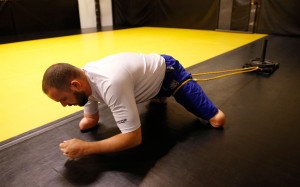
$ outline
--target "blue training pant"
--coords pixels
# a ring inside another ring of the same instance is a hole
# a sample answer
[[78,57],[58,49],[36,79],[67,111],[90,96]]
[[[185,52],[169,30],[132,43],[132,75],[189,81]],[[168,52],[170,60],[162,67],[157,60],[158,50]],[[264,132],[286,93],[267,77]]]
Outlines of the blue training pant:
[[169,97],[172,95],[174,96],[175,100],[183,106],[189,111],[195,115],[203,119],[208,120],[214,116],[218,111],[216,107],[206,95],[200,86],[196,81],[192,80],[183,85],[174,95],[173,94],[177,87],[181,85],[181,83],[188,79],[192,79],[191,73],[187,72],[181,64],[175,59],[171,56],[165,55],[160,55],[165,59],[166,67],[166,72],[164,80],[161,88],[159,93],[158,93],[157,97]]

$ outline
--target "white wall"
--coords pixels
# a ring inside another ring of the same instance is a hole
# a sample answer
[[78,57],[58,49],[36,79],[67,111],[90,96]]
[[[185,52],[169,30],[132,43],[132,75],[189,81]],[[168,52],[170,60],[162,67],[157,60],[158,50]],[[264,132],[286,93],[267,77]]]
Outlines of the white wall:
[[95,1],[93,0],[78,0],[79,11],[80,19],[81,28],[83,29],[86,28],[94,28],[97,26],[95,10]]
[[101,24],[103,27],[106,26],[111,26],[113,25],[112,12],[112,5],[111,0],[100,0],[100,4],[101,20]]
[[[95,0],[78,0],[79,10],[81,29],[88,28],[96,28],[97,26],[96,14],[95,5]],[[99,2],[101,17],[101,26],[112,26],[113,24],[112,13],[112,9],[111,0],[98,0],[101,2]]]

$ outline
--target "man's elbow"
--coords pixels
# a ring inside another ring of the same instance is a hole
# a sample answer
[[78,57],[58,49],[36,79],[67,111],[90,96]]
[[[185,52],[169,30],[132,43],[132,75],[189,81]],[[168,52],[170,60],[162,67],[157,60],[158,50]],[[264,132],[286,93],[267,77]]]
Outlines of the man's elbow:
[[79,124],[79,127],[81,131],[89,129],[97,125],[99,120],[99,115],[98,113],[94,113],[96,114],[90,115],[85,114],[83,118],[81,120]]
[[142,136],[141,136],[137,138],[135,144],[135,146],[138,146],[142,144]]
[[131,133],[132,139],[131,143],[131,147],[135,147],[141,145],[142,143],[142,137],[141,128],[138,128],[138,129],[132,132]]

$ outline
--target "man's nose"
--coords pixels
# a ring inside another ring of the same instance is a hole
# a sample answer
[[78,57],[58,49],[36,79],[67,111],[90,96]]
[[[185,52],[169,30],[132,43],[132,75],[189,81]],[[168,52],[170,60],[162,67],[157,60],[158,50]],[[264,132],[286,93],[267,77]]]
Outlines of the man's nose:
[[63,107],[66,107],[68,105],[66,103],[62,102],[60,102]]

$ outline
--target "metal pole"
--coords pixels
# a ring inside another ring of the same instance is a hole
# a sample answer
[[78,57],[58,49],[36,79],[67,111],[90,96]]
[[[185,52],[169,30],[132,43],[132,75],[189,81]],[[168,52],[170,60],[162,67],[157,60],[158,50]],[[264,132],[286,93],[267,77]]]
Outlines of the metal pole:
[[263,43],[262,50],[261,58],[261,62],[264,63],[265,62],[266,50],[268,42],[268,41],[266,38]]

